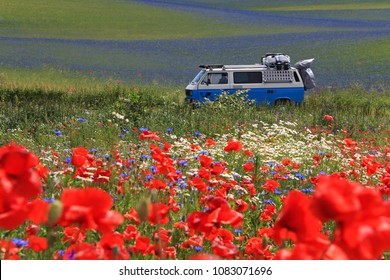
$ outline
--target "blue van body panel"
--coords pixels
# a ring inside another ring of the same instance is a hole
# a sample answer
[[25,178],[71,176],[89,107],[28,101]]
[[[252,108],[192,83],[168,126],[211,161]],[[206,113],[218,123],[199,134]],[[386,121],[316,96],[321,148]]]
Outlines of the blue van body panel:
[[240,89],[210,89],[192,90],[192,96],[186,97],[187,101],[191,100],[202,103],[206,101],[206,100],[215,101],[222,92],[226,92],[228,94],[233,94],[239,91],[247,91],[244,93],[248,98],[250,100],[254,100],[256,104],[274,104],[275,101],[283,99],[285,100],[289,100],[295,103],[300,104],[304,99],[304,87],[296,87],[276,88],[270,87],[268,88],[262,88]]

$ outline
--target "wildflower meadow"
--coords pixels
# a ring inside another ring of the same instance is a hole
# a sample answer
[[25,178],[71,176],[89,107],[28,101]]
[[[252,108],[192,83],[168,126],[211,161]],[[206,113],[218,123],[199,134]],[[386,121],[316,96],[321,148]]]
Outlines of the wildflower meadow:
[[[71,0],[0,0],[0,260],[344,260],[390,260],[390,111],[389,60],[390,6],[388,0],[322,1],[204,0]],[[199,64],[258,64],[263,54],[284,52],[292,57],[292,62],[312,58],[317,88],[305,93],[303,104],[252,104],[246,99],[245,90],[230,95],[222,94],[217,101],[195,106],[185,103],[185,86],[195,76]],[[256,270],[263,275],[271,270]]]
[[[320,92],[306,97],[304,104],[276,107],[248,105],[241,96],[226,96],[195,109],[166,95],[161,89],[119,86],[103,89],[106,95],[99,103],[99,93],[69,93],[52,90],[35,92],[35,98],[30,100],[32,90],[3,90],[2,108],[11,108],[12,114],[3,110],[0,155],[0,229],[1,259],[88,260],[243,259],[285,260],[292,259],[388,259],[390,247],[390,181],[389,114],[381,107],[389,105],[388,93],[368,92],[364,89],[355,88],[348,91]],[[337,104],[337,100],[350,101],[348,111],[343,103]],[[151,93],[155,102],[148,102]],[[147,101],[149,106],[137,106]]]

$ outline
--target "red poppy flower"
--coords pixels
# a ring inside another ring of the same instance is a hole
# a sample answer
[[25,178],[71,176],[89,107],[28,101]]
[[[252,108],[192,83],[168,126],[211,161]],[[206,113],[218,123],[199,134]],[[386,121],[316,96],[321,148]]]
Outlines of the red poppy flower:
[[216,142],[214,140],[210,139],[206,139],[206,141],[205,145],[208,147],[216,145]]
[[264,183],[263,188],[269,191],[270,192],[274,193],[275,189],[279,187],[280,185],[277,181],[273,180],[268,180]]
[[36,235],[38,232],[40,228],[38,225],[33,224],[29,224],[26,228],[25,231],[27,235]]
[[273,219],[274,214],[276,214],[276,206],[271,204],[267,204],[265,208],[261,213],[260,216],[260,220],[263,221],[272,221]]
[[237,152],[241,151],[242,147],[242,143],[239,141],[235,141],[237,140],[230,139],[228,142],[227,146],[224,149],[224,151],[229,152],[235,151]]
[[[33,199],[42,193],[42,185],[38,173],[33,169],[39,162],[38,158],[23,147],[22,145],[11,144],[0,148],[0,179],[1,187],[4,192],[2,195],[11,196],[19,196],[28,199]],[[1,206],[0,208],[0,214],[1,212]]]
[[151,140],[159,141],[161,140],[159,136],[155,133],[145,130],[146,131],[144,131],[139,135],[139,139],[142,140],[150,139]]
[[323,259],[344,260],[348,259],[348,257],[342,249],[335,245],[330,243],[329,241],[323,238],[318,238],[308,242],[302,242],[294,245],[293,250],[283,249],[278,251],[276,255],[276,259],[283,260],[319,260]]
[[171,243],[172,237],[172,232],[162,227],[159,227],[153,234],[153,239],[155,243],[156,244],[160,244],[158,245],[162,247],[166,247]]
[[123,232],[123,236],[125,240],[132,240],[137,238],[140,234],[136,227],[133,225],[128,225],[124,231]]
[[98,246],[102,248],[104,251],[104,255],[106,260],[124,260],[129,259],[129,255],[125,246],[123,237],[117,232],[113,232],[115,233],[108,233],[104,234],[98,244]]
[[252,162],[248,162],[243,165],[243,169],[247,172],[253,172],[254,168],[254,163]]
[[215,224],[226,224],[230,225],[235,228],[240,227],[243,221],[243,215],[231,209],[229,204],[225,199],[218,197],[210,197],[207,203],[209,209],[208,211],[209,213],[207,220]]
[[124,218],[131,220],[129,221],[133,221],[137,224],[140,224],[141,222],[140,218],[139,217],[138,212],[133,208],[131,208],[128,213],[124,215]]
[[360,205],[359,200],[356,195],[353,194],[359,186],[357,183],[353,183],[335,176],[321,176],[318,180],[317,186],[313,196],[312,208],[318,217],[323,221],[333,220],[342,221],[350,219],[356,212],[360,210]]
[[104,257],[103,250],[99,249],[98,250],[94,244],[92,244],[83,242],[83,243],[74,244],[69,247],[68,248],[64,253],[63,258],[65,260],[100,260],[104,259]]
[[171,146],[171,144],[167,142],[165,142],[163,147],[164,151],[164,152],[168,152],[170,150]]
[[324,118],[324,120],[329,121],[330,121],[330,122],[334,120],[332,116],[328,115],[325,115]]
[[271,228],[261,228],[257,230],[257,235],[260,237],[265,237],[272,238],[272,237],[274,233],[273,229]]
[[263,239],[258,237],[253,237],[248,240],[246,245],[245,248],[245,252],[248,256],[249,255],[255,259],[265,259],[265,254],[270,254],[269,250],[267,253],[267,246],[265,249],[263,246]]
[[250,150],[246,150],[245,149],[244,154],[249,157],[253,157],[254,153]]
[[225,165],[222,163],[217,163],[213,165],[212,172],[213,175],[220,175],[225,169]]
[[220,257],[230,259],[234,258],[239,252],[239,247],[231,242],[222,242],[224,241],[219,238],[216,238],[212,243],[212,253]]
[[63,206],[63,212],[61,218],[60,216],[59,225],[66,226],[76,223],[81,225],[81,228],[96,229],[102,232],[111,231],[123,222],[123,217],[117,212],[110,210],[113,203],[112,197],[104,191],[98,188],[75,189],[69,188],[70,189],[65,189],[61,197],[61,201]]
[[235,202],[237,206],[236,211],[241,213],[247,211],[249,207],[247,202],[243,201],[245,200],[239,199],[235,201]]
[[0,186],[0,228],[7,229],[5,230],[10,230],[14,229],[24,223],[28,217],[29,213],[28,205],[26,199],[22,197],[12,196],[8,196]]
[[176,259],[176,248],[171,246],[172,247],[168,247],[162,248],[159,252],[159,254],[160,258],[165,259]]
[[203,167],[198,170],[198,175],[202,178],[208,180],[210,180],[212,177],[212,175],[210,171],[206,168]]
[[140,237],[136,238],[135,245],[130,248],[133,253],[139,253],[145,256],[153,252],[154,250],[154,249],[149,238],[145,236],[138,236]]
[[48,245],[47,238],[44,238],[33,235],[30,235],[28,238],[28,248],[32,249],[34,251],[38,252],[46,250],[48,247]]
[[168,211],[169,213],[170,208],[168,205],[157,203],[155,203],[150,205],[150,210],[148,216],[149,223],[153,225],[158,224],[165,224],[169,222],[169,218],[167,217]]
[[159,180],[151,180],[150,182],[146,182],[145,185],[147,187],[153,189],[162,190],[160,189],[165,189],[166,187],[167,186],[165,181]]
[[291,239],[294,241],[302,241],[304,242],[316,239],[319,236],[322,225],[316,216],[311,212],[310,208],[311,200],[304,194],[295,190],[289,192],[279,216],[276,221],[273,228],[274,232],[273,238],[279,245],[283,239]]
[[206,183],[201,179],[203,178],[195,177],[194,178],[188,181],[188,185],[196,187],[199,191],[200,192],[205,192],[207,191],[207,187]]
[[79,167],[86,167],[89,165],[88,156],[89,153],[87,149],[83,147],[80,147],[76,148],[72,148],[73,154],[71,162],[74,166]]
[[0,238],[0,252],[2,252],[1,257],[5,260],[13,260],[20,259],[20,257],[18,255],[18,253],[23,249],[18,247],[10,240],[1,240]]
[[86,235],[86,231],[79,228],[79,227],[74,226],[64,227],[64,235],[62,241],[64,242],[68,242],[71,244],[80,243],[85,239]]
[[28,217],[31,221],[37,224],[41,224],[46,223],[48,222],[50,205],[49,203],[41,199],[37,199],[33,201],[28,205],[30,211]]
[[199,162],[201,163],[202,167],[209,168],[210,168],[210,167],[213,162],[212,158],[209,157],[204,155],[201,155],[199,158]]

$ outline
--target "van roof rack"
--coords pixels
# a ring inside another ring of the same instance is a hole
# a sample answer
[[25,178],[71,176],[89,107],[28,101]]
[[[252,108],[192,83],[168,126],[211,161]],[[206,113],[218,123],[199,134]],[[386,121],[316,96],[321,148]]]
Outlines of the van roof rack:
[[251,64],[249,65],[224,65],[223,68],[226,69],[239,69],[256,68],[265,68],[264,65],[260,64]]
[[214,68],[221,68],[225,65],[221,64],[203,64],[198,66],[201,68],[211,69]]

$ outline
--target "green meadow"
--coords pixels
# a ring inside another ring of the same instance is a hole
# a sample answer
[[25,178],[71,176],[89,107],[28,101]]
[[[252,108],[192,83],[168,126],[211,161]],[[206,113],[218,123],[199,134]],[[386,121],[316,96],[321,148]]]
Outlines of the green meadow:
[[[160,7],[148,6],[134,3],[130,1],[108,0],[85,1],[73,0],[23,0],[19,1],[1,0],[0,21],[1,19],[0,32],[2,36],[37,38],[93,39],[98,40],[141,40],[216,37],[270,33],[272,29],[280,32],[293,32],[294,28],[286,26],[277,26],[271,29],[267,26],[250,26],[242,24],[232,23],[222,18],[212,18],[198,14]],[[304,30],[311,30],[310,27]]]

